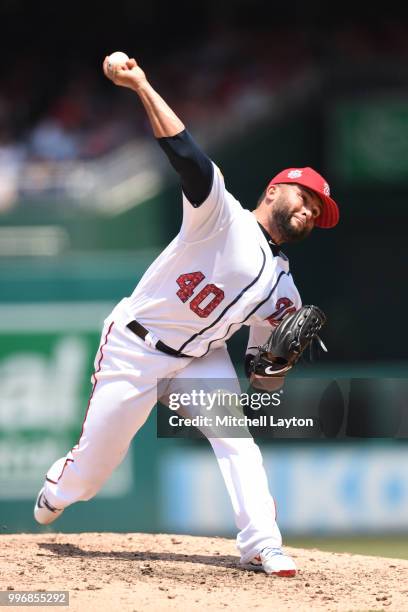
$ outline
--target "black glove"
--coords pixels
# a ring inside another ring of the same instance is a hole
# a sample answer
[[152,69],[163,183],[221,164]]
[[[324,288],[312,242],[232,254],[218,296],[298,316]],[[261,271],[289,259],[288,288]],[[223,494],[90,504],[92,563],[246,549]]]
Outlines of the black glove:
[[286,315],[278,327],[274,330],[266,343],[258,348],[258,352],[247,361],[247,372],[251,375],[266,377],[282,377],[294,366],[307,346],[316,338],[320,343],[323,349],[327,350],[317,334],[326,321],[326,316],[318,307],[311,305],[302,306],[297,312]]

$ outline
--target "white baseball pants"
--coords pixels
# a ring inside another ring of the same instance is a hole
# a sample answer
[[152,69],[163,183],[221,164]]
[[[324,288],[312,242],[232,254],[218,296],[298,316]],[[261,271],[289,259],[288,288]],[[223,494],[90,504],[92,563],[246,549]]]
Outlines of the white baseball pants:
[[[180,392],[185,378],[206,379],[211,386],[211,379],[220,378],[234,380],[239,389],[236,373],[226,348],[216,349],[201,359],[171,357],[149,347],[130,330],[120,323],[116,323],[109,317],[105,323],[98,352],[95,361],[94,385],[79,441],[66,456],[56,461],[47,473],[45,488],[45,494],[50,503],[58,508],[64,508],[75,502],[88,500],[95,495],[125,457],[132,439],[146,421],[157,400],[157,379],[172,379],[165,392]],[[283,543],[276,521],[275,504],[270,494],[260,451],[251,437],[245,438],[208,438],[216,457],[231,500],[236,524],[238,528],[237,546],[244,564],[267,546],[278,547]]]

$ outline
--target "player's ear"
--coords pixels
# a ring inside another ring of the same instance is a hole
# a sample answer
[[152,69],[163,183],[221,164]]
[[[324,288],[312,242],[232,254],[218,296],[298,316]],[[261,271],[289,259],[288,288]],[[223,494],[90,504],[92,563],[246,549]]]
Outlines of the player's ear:
[[275,198],[279,189],[279,185],[278,185],[273,184],[268,186],[265,192],[265,199],[267,203],[272,202]]

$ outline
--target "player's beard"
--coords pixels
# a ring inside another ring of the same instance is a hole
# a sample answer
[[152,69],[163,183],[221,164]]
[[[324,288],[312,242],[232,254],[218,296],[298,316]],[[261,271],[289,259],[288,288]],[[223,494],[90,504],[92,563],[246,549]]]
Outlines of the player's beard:
[[285,198],[280,197],[276,199],[273,207],[274,221],[282,242],[288,243],[289,242],[297,242],[302,240],[310,234],[312,228],[305,225],[301,226],[300,227],[291,223],[293,215],[288,209]]

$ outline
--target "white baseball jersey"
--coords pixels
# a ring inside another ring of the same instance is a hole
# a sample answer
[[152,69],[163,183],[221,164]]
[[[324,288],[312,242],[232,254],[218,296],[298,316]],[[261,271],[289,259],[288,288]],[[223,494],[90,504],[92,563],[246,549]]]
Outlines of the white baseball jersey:
[[[211,193],[202,205],[196,208],[184,199],[184,217],[180,233],[149,268],[131,296],[121,301],[106,320],[95,362],[94,384],[78,443],[50,467],[39,499],[45,498],[50,505],[61,510],[79,500],[88,500],[96,494],[123,459],[132,440],[145,423],[158,399],[157,379],[166,380],[161,398],[192,389],[186,379],[202,380],[206,391],[212,393],[218,389],[216,378],[229,379],[233,393],[240,390],[234,367],[223,343],[244,323],[256,326],[252,338],[264,329],[267,335],[275,321],[289,308],[298,307],[300,300],[290,275],[286,258],[272,255],[268,241],[252,213],[243,209],[225,188],[221,174],[215,169]],[[223,438],[209,437],[231,500],[236,524],[238,528],[237,543],[242,563],[247,563],[265,548],[279,548],[283,542],[276,521],[276,508],[270,493],[260,451],[252,438]],[[168,345],[198,359],[180,359],[158,351],[124,326],[134,318]],[[46,523],[57,517],[43,505],[35,505]],[[184,409],[192,418],[195,413],[194,403]]]
[[301,300],[290,273],[288,260],[283,253],[274,256],[254,214],[246,209],[226,190],[223,177],[218,168],[214,165],[213,185],[207,199],[198,207],[194,207],[183,194],[183,219],[180,232],[147,270],[132,294],[120,303],[121,318],[125,324],[135,319],[165,344],[189,356],[200,357],[207,355],[209,351],[219,347],[243,325],[251,325],[249,347],[262,343],[268,336],[272,327],[290,310],[301,307]]

